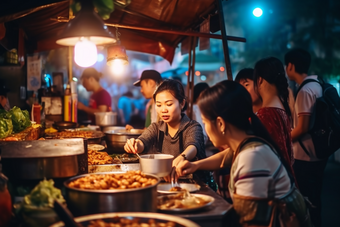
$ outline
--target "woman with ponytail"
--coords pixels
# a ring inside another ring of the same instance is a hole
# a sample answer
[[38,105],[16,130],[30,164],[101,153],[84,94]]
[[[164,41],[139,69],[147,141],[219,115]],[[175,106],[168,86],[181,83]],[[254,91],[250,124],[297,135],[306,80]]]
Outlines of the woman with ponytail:
[[[201,94],[198,102],[206,132],[215,147],[230,147],[208,158],[193,162],[185,161],[180,163],[176,169],[178,177],[200,170],[214,170],[231,165],[229,188],[238,223],[244,226],[280,226],[280,222],[290,226],[310,227],[311,223],[303,197],[294,185],[294,180],[291,176],[290,164],[283,158],[283,154],[257,116],[253,113],[251,96],[243,86],[233,81],[223,81],[207,89]],[[236,223],[227,223],[231,226]]]
[[285,76],[285,71],[283,65],[279,59],[272,57],[259,60],[255,65],[254,70],[254,88],[262,100],[262,107],[257,111],[257,116],[266,128],[273,139],[283,153],[283,158],[292,166],[294,162],[293,153],[291,134],[291,113],[288,100],[289,95],[288,84],[287,80]]

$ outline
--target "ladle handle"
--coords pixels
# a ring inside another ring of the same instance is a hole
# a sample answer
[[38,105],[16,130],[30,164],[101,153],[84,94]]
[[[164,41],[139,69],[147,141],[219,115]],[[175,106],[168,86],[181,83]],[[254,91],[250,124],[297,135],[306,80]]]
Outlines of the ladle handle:
[[54,200],[54,209],[57,214],[61,220],[62,221],[64,222],[65,226],[66,227],[84,227],[79,223],[75,222],[74,218],[71,212],[64,206],[58,201],[56,200]]

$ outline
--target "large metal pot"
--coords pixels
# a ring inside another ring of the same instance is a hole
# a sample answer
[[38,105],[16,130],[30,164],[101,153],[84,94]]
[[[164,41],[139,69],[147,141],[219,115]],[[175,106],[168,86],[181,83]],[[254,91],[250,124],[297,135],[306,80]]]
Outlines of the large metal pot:
[[[123,213],[114,213],[96,214],[83,216],[75,218],[76,222],[81,224],[85,227],[90,221],[101,220],[105,221],[107,223],[113,222],[118,217],[126,219],[130,219],[130,220],[135,218],[139,220],[140,222],[145,223],[149,223],[149,220],[152,219],[156,221],[156,223],[161,223],[172,222],[176,223],[176,227],[200,227],[197,224],[187,219],[186,219],[176,216],[166,214],[156,213],[134,212],[127,212]],[[49,227],[63,227],[65,226],[63,222],[58,222],[54,224]]]
[[78,156],[84,154],[84,141],[80,138],[75,139],[58,139],[42,140],[26,141],[6,142],[0,143],[2,167],[3,172],[11,179],[15,179],[30,180],[48,178],[62,178],[75,176],[78,172]]
[[[71,178],[63,183],[66,189],[66,193],[65,197],[68,207],[72,213],[76,216],[99,213],[118,212],[157,212],[157,186],[161,179],[154,175],[146,174],[148,177],[157,179],[159,181],[154,185],[148,186],[148,187],[132,189],[99,190],[90,190],[73,188],[68,186],[70,182],[89,174],[84,174]],[[99,174],[108,174],[106,173],[96,173]]]
[[125,153],[124,148],[124,146],[127,140],[133,138],[137,138],[142,134],[143,130],[137,129],[132,129],[128,131],[124,129],[118,129],[116,130],[108,130],[104,131],[105,135],[105,138],[109,154],[116,153]]
[[95,117],[95,121],[96,125],[101,126],[113,126],[117,124],[117,113],[113,112],[98,112],[94,113]]
[[153,174],[159,177],[163,177],[169,175],[172,169],[172,162],[174,158],[174,156],[173,155],[165,154],[152,154],[148,155],[140,155],[140,160],[139,160],[142,172],[150,174]]

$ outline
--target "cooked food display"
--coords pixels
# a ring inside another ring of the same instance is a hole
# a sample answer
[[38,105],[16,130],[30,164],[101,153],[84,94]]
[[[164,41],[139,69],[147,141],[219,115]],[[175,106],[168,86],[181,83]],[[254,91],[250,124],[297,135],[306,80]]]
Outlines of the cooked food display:
[[100,151],[98,150],[103,150],[106,148],[102,145],[98,144],[88,144],[88,149]]
[[185,191],[172,195],[158,197],[158,209],[162,210],[177,209],[190,209],[203,206],[207,204],[212,201],[208,201],[194,195],[192,195],[187,191],[185,189]]
[[88,165],[94,165],[111,164],[121,164],[122,162],[117,158],[113,158],[110,156],[109,156],[107,152],[101,152],[94,150],[88,150]]
[[139,161],[138,157],[134,154],[130,153],[126,153],[122,154],[115,154],[109,155],[114,158],[116,157],[122,161],[124,163],[132,163],[139,162]]
[[148,221],[143,221],[138,218],[134,218],[132,219],[116,217],[113,221],[109,222],[104,222],[106,221],[100,220],[90,221],[88,227],[131,227],[129,226],[138,227],[177,227],[176,223],[172,222],[165,222],[167,223],[161,222],[157,222],[157,221],[153,219],[149,219]]
[[172,187],[169,191],[184,191],[185,189],[180,188],[182,187],[174,186],[176,187]]
[[122,174],[91,174],[84,177],[79,178],[69,183],[68,186],[70,187],[82,189],[99,190],[125,189],[141,188],[156,184],[158,180],[154,178],[148,177],[141,171],[129,171]]
[[72,138],[76,137],[83,138],[91,138],[95,137],[95,131],[64,131],[60,132],[54,133],[55,136],[62,138]]

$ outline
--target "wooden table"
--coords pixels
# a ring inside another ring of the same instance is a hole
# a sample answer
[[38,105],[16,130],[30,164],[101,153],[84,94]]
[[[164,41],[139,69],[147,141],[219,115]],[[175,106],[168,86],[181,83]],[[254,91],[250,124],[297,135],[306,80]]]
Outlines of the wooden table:
[[226,226],[226,219],[228,211],[230,211],[233,206],[223,199],[223,198],[202,182],[196,181],[202,188],[194,194],[202,194],[212,196],[215,200],[213,204],[205,209],[189,213],[170,213],[173,215],[185,218],[193,221],[202,227],[213,227]]

